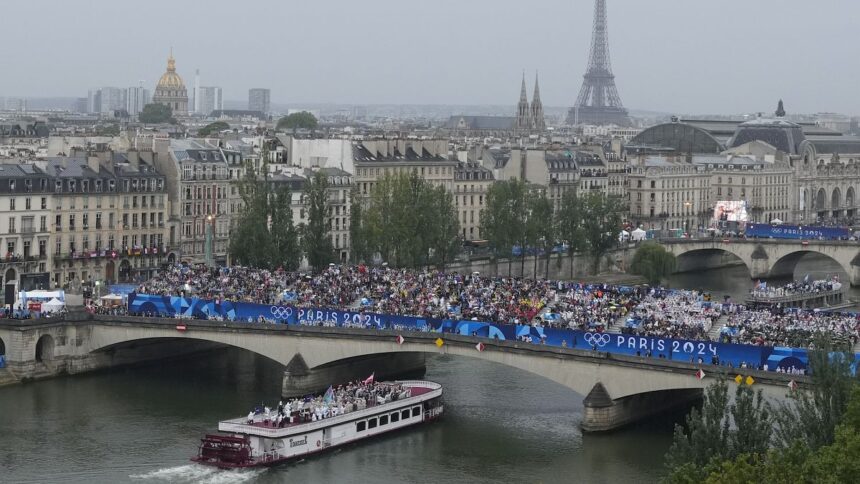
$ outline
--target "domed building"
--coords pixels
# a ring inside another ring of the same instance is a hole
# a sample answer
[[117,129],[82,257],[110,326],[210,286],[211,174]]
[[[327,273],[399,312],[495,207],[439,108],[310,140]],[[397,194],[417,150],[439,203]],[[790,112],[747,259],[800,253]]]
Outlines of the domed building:
[[153,103],[161,104],[169,106],[172,110],[174,115],[186,115],[188,111],[188,95],[184,82],[180,76],[176,73],[175,62],[171,51],[167,64],[167,69],[158,82],[152,99]]

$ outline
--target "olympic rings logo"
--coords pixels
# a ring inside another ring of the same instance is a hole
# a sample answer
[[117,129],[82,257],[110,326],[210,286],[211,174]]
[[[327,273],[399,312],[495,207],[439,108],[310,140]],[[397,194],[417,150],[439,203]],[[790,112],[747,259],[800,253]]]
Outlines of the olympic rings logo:
[[278,319],[284,319],[288,317],[292,314],[292,309],[289,307],[271,306],[270,311],[273,316]]
[[603,347],[608,344],[611,340],[611,336],[606,333],[586,333],[584,336],[584,340],[590,345],[599,347]]

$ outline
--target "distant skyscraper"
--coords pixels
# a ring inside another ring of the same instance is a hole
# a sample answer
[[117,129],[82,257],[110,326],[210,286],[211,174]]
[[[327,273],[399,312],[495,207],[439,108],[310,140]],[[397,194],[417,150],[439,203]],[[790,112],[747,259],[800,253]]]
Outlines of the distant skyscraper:
[[112,114],[114,111],[126,109],[126,90],[114,87],[103,87],[101,90],[101,113],[108,114]]
[[4,104],[5,110],[11,111],[26,112],[27,110],[27,100],[24,98],[6,97]]
[[568,124],[591,124],[600,125],[613,124],[623,126],[629,125],[630,121],[627,110],[623,106],[615,84],[614,76],[611,69],[606,8],[606,0],[595,0],[594,22],[588,64],[581,89],[574,106],[569,111],[567,120]]
[[85,97],[81,98],[76,98],[76,100],[73,107],[73,111],[77,113],[87,113],[88,98]]
[[143,109],[143,107],[151,102],[150,91],[140,86],[138,87],[130,87],[127,89],[126,102],[126,110],[130,116],[137,116]]
[[262,88],[253,88],[249,90],[248,109],[252,111],[259,111],[267,114],[270,110],[270,89]]
[[97,113],[101,113],[101,89],[92,89],[88,91],[87,112],[91,114]]
[[223,101],[222,88],[213,86],[202,86],[204,87],[199,87],[197,91],[199,96],[197,111],[200,114],[207,116],[215,110],[223,110]]
[[200,113],[200,73],[199,69],[195,69],[195,82],[193,90],[193,94],[192,103],[194,113]]

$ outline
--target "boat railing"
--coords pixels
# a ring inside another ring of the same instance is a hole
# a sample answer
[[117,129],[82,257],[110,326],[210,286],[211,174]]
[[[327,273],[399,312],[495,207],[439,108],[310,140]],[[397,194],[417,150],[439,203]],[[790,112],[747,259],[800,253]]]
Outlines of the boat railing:
[[404,399],[393,401],[380,405],[369,406],[363,409],[345,413],[337,416],[311,422],[296,424],[285,427],[261,427],[250,425],[242,418],[223,421],[219,423],[219,430],[223,432],[231,432],[277,438],[289,435],[309,432],[341,423],[373,415],[379,412],[381,407],[392,404],[403,405],[408,405],[441,396],[442,388],[440,384],[434,382],[409,380],[395,382],[408,387],[420,387],[431,388],[430,392],[421,395],[408,397]]
[[762,302],[773,303],[799,301],[835,295],[843,293],[843,289],[835,289],[835,290],[815,292],[801,292],[776,295],[778,294],[770,295],[752,292],[747,296],[747,301],[754,302]]

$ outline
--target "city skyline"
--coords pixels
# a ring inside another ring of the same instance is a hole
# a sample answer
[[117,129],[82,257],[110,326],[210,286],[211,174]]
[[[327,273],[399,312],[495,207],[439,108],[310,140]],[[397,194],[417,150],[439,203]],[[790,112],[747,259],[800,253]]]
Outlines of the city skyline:
[[[421,5],[407,11],[391,0],[371,0],[360,6],[338,1],[287,6],[271,2],[255,2],[249,7],[270,12],[260,17],[229,15],[235,32],[251,32],[258,43],[242,41],[241,35],[228,41],[201,42],[200,30],[185,28],[189,17],[201,22],[223,20],[235,7],[218,1],[206,11],[156,0],[134,18],[138,24],[155,23],[161,27],[143,30],[122,42],[104,42],[105,37],[125,35],[123,7],[96,0],[90,4],[107,20],[97,35],[66,36],[60,26],[83,20],[91,9],[55,1],[10,4],[0,24],[8,36],[19,37],[39,32],[26,51],[9,52],[18,74],[0,79],[0,97],[82,97],[95,86],[134,86],[143,78],[145,88],[153,90],[172,45],[178,72],[190,89],[196,69],[200,69],[202,85],[223,87],[225,100],[242,100],[250,88],[261,86],[272,90],[272,103],[415,104],[514,105],[522,69],[541,71],[541,94],[546,106],[573,106],[586,67],[593,9],[593,1],[539,0],[529,8],[540,21],[525,20],[513,3],[478,1],[463,5],[444,0],[431,9]],[[808,4],[797,1],[752,3],[730,0],[713,5],[667,0],[655,4],[628,0],[608,1],[612,62],[626,105],[635,111],[734,113],[771,110],[776,97],[785,98],[788,111],[860,113],[860,103],[849,80],[860,74],[860,64],[838,60],[857,58],[859,48],[850,44],[852,20],[860,11],[860,4],[836,0]],[[62,56],[56,45],[61,40],[72,51],[97,53],[87,69],[80,69],[80,56]],[[270,50],[283,44],[283,55],[273,62]],[[491,30],[518,34],[488,36]],[[38,17],[47,10],[55,13],[49,18]],[[418,12],[423,22],[413,21]]]

